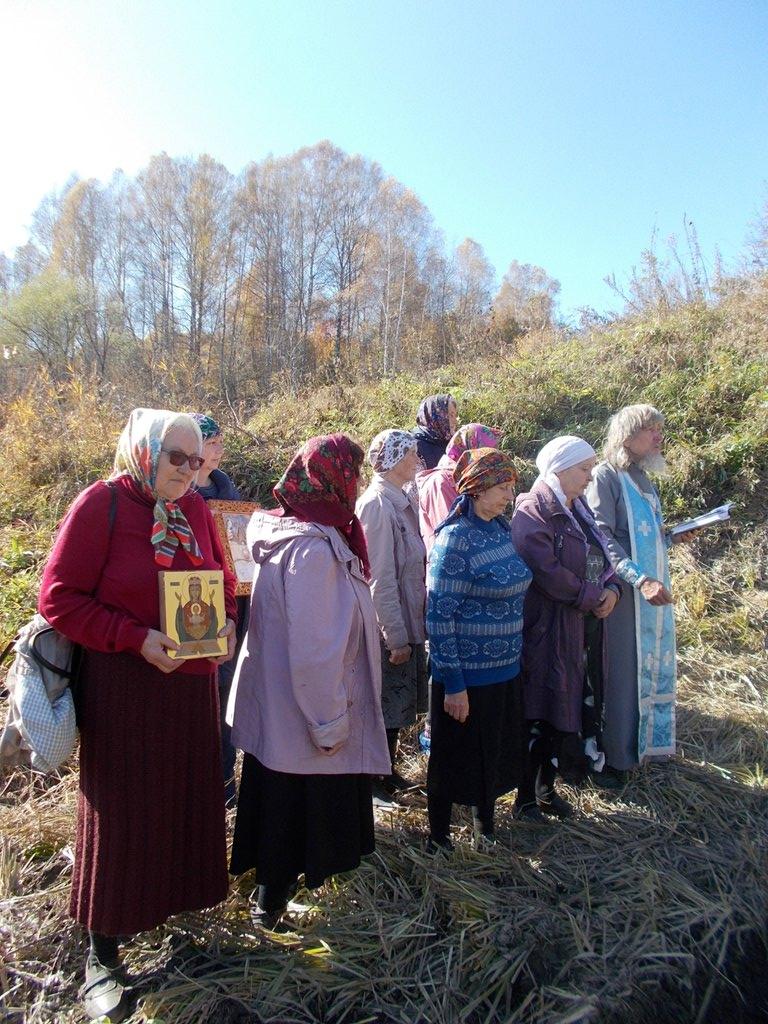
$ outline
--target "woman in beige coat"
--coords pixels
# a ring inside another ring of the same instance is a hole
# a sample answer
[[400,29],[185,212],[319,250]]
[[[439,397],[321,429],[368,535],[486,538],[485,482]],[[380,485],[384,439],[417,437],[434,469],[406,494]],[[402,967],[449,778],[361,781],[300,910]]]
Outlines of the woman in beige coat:
[[425,609],[426,601],[425,568],[426,551],[419,533],[418,512],[403,488],[413,479],[420,465],[415,439],[408,431],[386,430],[375,436],[367,456],[374,470],[372,482],[357,502],[356,511],[365,531],[371,568],[371,590],[381,636],[382,677],[382,707],[392,765],[391,775],[383,783],[384,797],[411,785],[394,770],[400,728],[414,724],[418,713],[426,710],[427,680],[425,652]]

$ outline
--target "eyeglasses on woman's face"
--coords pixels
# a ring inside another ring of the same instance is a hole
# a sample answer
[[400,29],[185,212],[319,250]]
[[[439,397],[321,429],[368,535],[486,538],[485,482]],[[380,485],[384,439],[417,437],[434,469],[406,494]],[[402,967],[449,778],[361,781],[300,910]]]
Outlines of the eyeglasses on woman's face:
[[196,472],[200,469],[204,462],[204,458],[196,454],[188,454],[180,450],[172,449],[161,449],[161,452],[166,454],[171,465],[178,468],[182,467],[188,462],[191,471]]

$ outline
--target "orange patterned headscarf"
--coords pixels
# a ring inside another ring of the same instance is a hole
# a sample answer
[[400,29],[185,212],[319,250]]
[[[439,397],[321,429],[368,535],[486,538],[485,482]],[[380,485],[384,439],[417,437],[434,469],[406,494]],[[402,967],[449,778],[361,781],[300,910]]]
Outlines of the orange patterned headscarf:
[[476,495],[498,484],[509,482],[516,483],[518,476],[511,458],[506,453],[496,449],[485,447],[466,450],[460,457],[454,470],[453,477],[459,494]]

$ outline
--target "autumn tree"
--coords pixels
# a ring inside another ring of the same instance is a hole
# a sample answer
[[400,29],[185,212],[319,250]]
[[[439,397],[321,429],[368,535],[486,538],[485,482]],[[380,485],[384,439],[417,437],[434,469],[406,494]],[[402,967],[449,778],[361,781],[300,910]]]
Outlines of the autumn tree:
[[474,239],[466,238],[457,248],[454,255],[453,265],[455,302],[454,307],[454,319],[458,345],[463,348],[474,338],[483,333],[486,328],[495,276],[493,268],[485,255],[483,248]]
[[549,276],[543,268],[530,264],[523,264],[513,260],[504,276],[499,290],[493,302],[495,329],[505,337],[512,338],[520,334],[549,327],[554,323],[557,298],[560,291],[560,283]]
[[[247,166],[236,178],[211,155],[178,159],[161,152],[132,178],[117,171],[108,182],[72,179],[61,191],[45,197],[34,215],[28,241],[1,268],[0,302],[5,360],[16,370],[39,361],[57,375],[86,373],[136,396],[139,402],[224,398],[235,402],[347,370],[364,374],[438,365],[488,343],[495,273],[479,244],[467,238],[451,253],[420,198],[374,163],[323,141],[284,157],[270,157]],[[557,285],[537,269],[512,264],[494,310],[529,325],[551,318]]]

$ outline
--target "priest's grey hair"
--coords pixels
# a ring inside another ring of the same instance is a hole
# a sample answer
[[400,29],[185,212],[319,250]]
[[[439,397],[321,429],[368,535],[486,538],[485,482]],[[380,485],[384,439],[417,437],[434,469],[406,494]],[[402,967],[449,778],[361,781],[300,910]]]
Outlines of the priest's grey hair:
[[665,421],[664,415],[650,404],[635,404],[626,406],[610,418],[602,457],[610,464],[619,469],[628,470],[632,461],[624,443],[643,430],[656,425],[663,426]]

